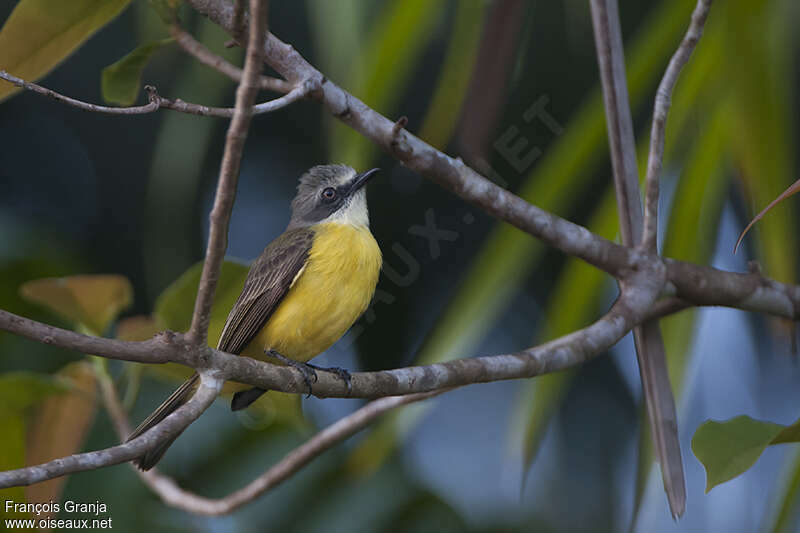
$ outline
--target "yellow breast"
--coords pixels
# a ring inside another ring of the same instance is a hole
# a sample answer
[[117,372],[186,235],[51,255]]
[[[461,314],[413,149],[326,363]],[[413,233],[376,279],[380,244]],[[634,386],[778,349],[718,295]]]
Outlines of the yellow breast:
[[378,245],[367,227],[336,223],[327,223],[316,226],[314,241],[305,266],[284,298],[259,334],[242,352],[250,357],[263,358],[264,349],[273,349],[294,360],[304,362],[326,350],[343,335],[366,309],[372,298],[378,278],[382,260]]

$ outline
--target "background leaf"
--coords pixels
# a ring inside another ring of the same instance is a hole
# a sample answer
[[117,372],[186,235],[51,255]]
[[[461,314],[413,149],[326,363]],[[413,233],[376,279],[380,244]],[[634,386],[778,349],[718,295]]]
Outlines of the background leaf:
[[[71,54],[78,47],[95,32],[113,19],[129,4],[131,0],[20,0],[0,31],[0,68],[28,81],[38,80]],[[0,81],[0,101],[17,92],[18,88],[4,81]]]
[[123,106],[130,106],[136,102],[141,86],[141,74],[153,55],[165,46],[173,42],[173,38],[169,38],[141,45],[121,59],[103,69],[101,76],[101,87],[104,100]]
[[[49,396],[36,410],[28,424],[26,451],[26,465],[35,465],[79,452],[97,410],[95,373],[90,362],[85,360],[66,365],[57,375],[71,384],[71,388],[67,391]],[[62,489],[69,476],[65,476],[28,486],[25,490],[27,501],[32,502],[59,501]]]
[[[435,28],[446,6],[444,0],[392,0],[381,12],[371,26],[367,37],[360,47],[361,53],[354,62],[352,77],[346,85],[350,91],[376,110],[391,116],[405,89],[413,77],[413,68],[436,34]],[[376,151],[376,147],[357,132],[337,122],[331,137],[331,159],[343,162],[357,168],[365,168]]]
[[133,296],[131,283],[126,277],[118,275],[77,275],[60,278],[48,278],[26,282],[20,288],[21,295],[29,301],[38,303],[78,325],[82,325],[95,335],[102,335],[120,312],[130,306]]
[[767,446],[773,444],[796,442],[800,439],[800,421],[788,427],[783,425],[756,420],[748,416],[743,415],[723,422],[707,421],[698,428],[692,440],[692,449],[706,470],[707,476],[706,493],[714,487],[743,473],[753,465]]
[[[186,331],[191,324],[191,320],[202,268],[202,261],[191,267],[175,281],[166,288],[156,300],[153,314],[159,325],[164,329],[176,331]],[[250,265],[227,260],[223,263],[217,286],[211,317],[211,324],[209,328],[209,344],[215,347],[228,314],[242,289]]]
[[[9,372],[0,375],[0,440],[0,470],[9,470],[25,466],[26,422],[25,412],[36,404],[45,400],[48,396],[67,390],[67,384],[49,375],[30,372]],[[0,500],[11,500],[22,503],[25,497],[24,486],[0,490]],[[0,516],[9,517],[25,517],[22,513],[5,513],[4,506],[0,511]]]

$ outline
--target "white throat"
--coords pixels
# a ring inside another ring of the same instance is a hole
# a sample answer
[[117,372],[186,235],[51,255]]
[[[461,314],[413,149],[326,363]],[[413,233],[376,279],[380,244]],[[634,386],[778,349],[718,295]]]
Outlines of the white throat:
[[336,223],[369,228],[369,219],[366,195],[364,189],[361,189],[352,196],[347,204],[322,221],[324,223]]

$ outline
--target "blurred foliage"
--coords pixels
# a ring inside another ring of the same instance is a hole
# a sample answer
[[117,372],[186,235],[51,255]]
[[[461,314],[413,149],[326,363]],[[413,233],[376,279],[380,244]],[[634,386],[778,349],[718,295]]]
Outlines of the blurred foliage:
[[[35,465],[80,452],[87,433],[90,428],[97,409],[95,371],[87,360],[66,365],[55,375],[70,383],[69,390],[51,395],[44,399],[31,418],[27,431],[25,465]],[[65,476],[25,487],[25,495],[28,502],[40,502],[59,501],[61,492],[69,477]]]
[[[85,205],[53,195],[41,211],[25,211],[41,194],[24,188],[40,155],[28,156],[20,173],[8,172],[9,191],[0,195],[0,308],[127,340],[143,340],[164,329],[187,329],[200,272],[201,225],[218,168],[225,123],[171,112],[138,119],[88,117],[24,96],[0,107],[0,122],[9,136],[48,134],[49,145],[74,136],[100,178],[88,183],[66,166],[70,189],[96,187],[101,199],[94,219]],[[72,499],[114,498],[117,524],[168,524],[167,529],[332,531],[596,529],[617,511],[554,517],[551,509],[564,495],[549,491],[548,466],[558,472],[598,443],[588,434],[585,442],[558,442],[558,452],[548,451],[546,435],[558,435],[578,378],[606,379],[591,365],[515,385],[506,429],[466,426],[476,435],[494,431],[494,447],[510,454],[526,485],[522,511],[479,511],[461,501],[456,481],[449,492],[422,482],[407,444],[419,436],[428,405],[416,405],[387,417],[362,436],[327,454],[265,499],[229,518],[194,522],[156,502],[126,468],[97,471],[27,490],[28,499],[57,498],[62,489]],[[612,280],[582,262],[554,254],[517,229],[479,217],[444,253],[444,261],[422,260],[426,245],[408,231],[430,208],[448,230],[464,217],[462,204],[401,170],[392,168],[389,184],[372,188],[373,228],[391,265],[400,245],[422,273],[377,306],[351,349],[366,353],[373,368],[413,361],[423,364],[537,344],[588,324],[607,308],[615,293]],[[793,0],[730,0],[714,5],[703,39],[678,82],[668,122],[662,208],[663,254],[704,264],[734,243],[719,242],[721,219],[726,210],[748,219],[796,178],[797,34],[792,30],[799,11]],[[408,128],[438,148],[471,160],[454,146],[479,50],[489,3],[481,0],[309,0],[304,3],[271,3],[270,26],[331,78],[387,117],[409,116]],[[574,220],[613,240],[617,227],[604,122],[586,3],[530,3],[499,125],[488,146],[514,127],[529,149],[542,150],[525,168],[517,168],[496,147],[483,171],[538,206]],[[135,2],[125,15],[110,23],[129,2],[116,0],[21,0],[8,15],[0,34],[0,68],[31,81],[43,77],[104,25],[109,26],[49,79],[67,95],[128,105],[136,100],[140,84],[155,80],[163,94],[211,105],[231,105],[234,83],[170,49],[154,55],[166,42],[162,17],[173,18],[178,1]],[[73,355],[0,334],[0,430],[0,469],[82,449],[103,447],[116,438],[104,417],[94,418],[94,378],[85,361],[64,365]],[[292,186],[281,182],[314,162],[330,159],[365,168],[380,156],[371,144],[315,106],[298,105],[253,123],[236,210],[260,247],[286,223],[271,211],[288,204]],[[194,490],[217,496],[236,488],[300,443],[309,430],[296,396],[269,393],[237,418],[211,410],[177,442],[163,465]],[[630,95],[639,139],[639,169],[643,169],[653,94],[666,63],[686,29],[694,0],[621,1]],[[739,416],[725,423],[705,422],[691,443],[707,470],[708,489],[747,470],[770,444],[789,440],[787,427]],[[770,276],[792,283],[797,275],[795,212],[785,206],[766,217],[744,246]],[[170,389],[190,372],[182,366],[107,364],[136,420],[164,398],[167,386],[142,376],[168,377]],[[681,420],[690,419],[688,382],[697,355],[692,348],[699,311],[668,317],[661,322]],[[762,521],[778,531],[796,528],[800,462],[795,453]],[[648,478],[655,474],[646,431],[640,431],[634,491],[616,487],[609,501],[619,508],[634,493],[632,524],[644,508],[665,503],[644,497]],[[213,346],[247,272],[245,264],[226,261],[216,296],[209,339]],[[185,9],[180,23],[211,49],[237,63],[242,51],[222,47],[227,37],[215,25]],[[330,402],[304,404],[319,426],[357,405]],[[585,474],[587,503],[618,482]],[[76,230],[49,216],[59,209],[90,221]],[[560,126],[554,130],[530,114],[542,101]],[[440,476],[456,480],[460,464],[443,464]],[[635,462],[625,449],[609,451],[618,463]],[[49,309],[50,316],[18,297],[19,285],[25,297]],[[22,501],[26,491],[13,489],[2,496]],[[599,400],[582,405],[598,417]],[[43,122],[28,130],[18,130],[25,120]],[[69,274],[120,271],[120,276]],[[0,100],[15,90],[2,83]],[[621,357],[612,372],[626,373]],[[546,452],[555,466],[535,459]],[[627,529],[627,518],[616,518],[619,529]],[[765,357],[763,370],[779,363]],[[117,318],[133,304],[132,316]]]
[[119,314],[132,304],[132,286],[127,278],[117,275],[77,275],[68,277],[39,279],[27,282],[20,287],[20,293],[27,300],[41,305],[72,322],[80,329],[86,329],[94,335],[102,335]]
[[[129,4],[131,0],[71,0],[67,2],[60,0],[20,0],[0,31],[0,63],[3,69],[27,81],[35,81],[47,73],[67,57],[93,34],[115,17]],[[0,101],[21,89],[4,81],[0,81]]]
[[102,73],[101,82],[103,97],[107,102],[118,104],[122,106],[131,106],[136,102],[141,86],[141,74],[153,55],[165,46],[173,42],[172,38],[147,43],[140,46],[118,61],[103,69]]

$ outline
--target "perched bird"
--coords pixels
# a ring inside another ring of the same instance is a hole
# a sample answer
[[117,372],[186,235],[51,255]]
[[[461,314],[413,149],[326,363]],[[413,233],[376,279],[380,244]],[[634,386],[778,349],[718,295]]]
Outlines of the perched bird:
[[[373,296],[382,262],[381,251],[369,229],[368,210],[364,186],[379,169],[374,169],[358,174],[346,165],[322,165],[313,167],[300,177],[297,193],[291,205],[291,219],[285,231],[268,245],[251,267],[240,295],[229,313],[217,346],[218,350],[291,365],[302,370],[310,391],[314,370],[334,371],[349,383],[349,374],[342,369],[317,367],[304,363],[327,349],[343,335],[366,309]],[[147,418],[127,439],[133,439],[159,423],[191,398],[199,383],[199,376],[194,374]],[[133,461],[141,470],[148,470],[156,464],[178,435]],[[231,406],[233,410],[244,408],[266,391],[255,388],[235,393]]]

